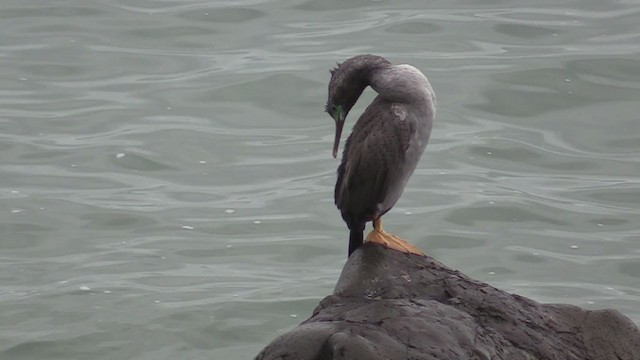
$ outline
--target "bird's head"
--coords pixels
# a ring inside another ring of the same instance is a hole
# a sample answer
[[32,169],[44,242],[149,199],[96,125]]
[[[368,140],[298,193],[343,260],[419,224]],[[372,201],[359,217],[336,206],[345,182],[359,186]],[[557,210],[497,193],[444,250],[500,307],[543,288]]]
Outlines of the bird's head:
[[347,60],[330,71],[331,77],[328,88],[328,98],[325,110],[334,120],[336,125],[336,129],[333,150],[333,157],[336,159],[342,131],[345,120],[349,112],[356,102],[364,90],[369,84],[370,75],[373,70],[390,65],[388,61],[380,56],[370,55],[358,55]]

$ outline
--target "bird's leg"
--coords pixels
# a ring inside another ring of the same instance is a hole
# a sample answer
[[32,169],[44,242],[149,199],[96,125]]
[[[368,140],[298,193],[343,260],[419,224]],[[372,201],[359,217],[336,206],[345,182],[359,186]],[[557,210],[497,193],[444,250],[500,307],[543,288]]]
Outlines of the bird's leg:
[[422,251],[414,245],[406,241],[395,235],[385,232],[383,228],[381,218],[379,217],[373,221],[374,229],[375,230],[371,231],[367,237],[367,241],[368,241],[380,244],[387,248],[389,248],[406,253],[410,253],[420,255],[425,255]]

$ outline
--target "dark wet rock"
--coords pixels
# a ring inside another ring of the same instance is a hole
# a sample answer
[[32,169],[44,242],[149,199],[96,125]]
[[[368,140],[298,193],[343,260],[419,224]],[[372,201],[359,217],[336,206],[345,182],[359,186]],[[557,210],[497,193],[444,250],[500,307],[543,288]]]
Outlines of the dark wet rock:
[[432,258],[405,254],[367,243],[351,256],[344,268],[334,293],[321,301],[310,318],[289,332],[277,338],[257,356],[255,360],[330,360],[334,359],[355,360],[461,360],[466,359],[547,360],[640,360],[640,332],[633,322],[616,310],[585,310],[575,306],[558,304],[540,304],[532,300],[502,291],[449,268]]

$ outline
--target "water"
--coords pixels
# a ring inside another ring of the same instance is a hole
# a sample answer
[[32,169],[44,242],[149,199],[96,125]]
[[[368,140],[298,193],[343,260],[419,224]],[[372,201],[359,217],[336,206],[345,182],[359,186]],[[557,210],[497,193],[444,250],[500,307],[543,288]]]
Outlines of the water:
[[[407,238],[443,262],[481,280],[543,302],[565,302],[589,308],[616,308],[640,324],[640,126],[637,118],[640,111],[640,4],[636,1],[517,1],[465,2],[311,1],[52,1],[45,3],[11,0],[0,3],[0,151],[0,359],[251,359],[272,338],[303,321],[321,298],[331,292],[347,255],[347,232],[331,200],[337,162],[331,158],[333,123],[323,111],[329,67],[353,54],[371,52],[417,66],[426,72],[438,94],[439,110],[430,145],[399,204],[385,218],[386,228]],[[369,90],[352,112],[347,128],[373,96]]]

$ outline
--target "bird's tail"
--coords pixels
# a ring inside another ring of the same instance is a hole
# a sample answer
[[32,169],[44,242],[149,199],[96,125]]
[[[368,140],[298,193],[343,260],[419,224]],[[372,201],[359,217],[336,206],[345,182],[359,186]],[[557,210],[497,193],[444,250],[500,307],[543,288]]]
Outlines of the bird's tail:
[[359,247],[363,244],[363,235],[364,231],[365,223],[357,223],[355,224],[351,224],[350,229],[349,243],[348,256],[349,256]]

